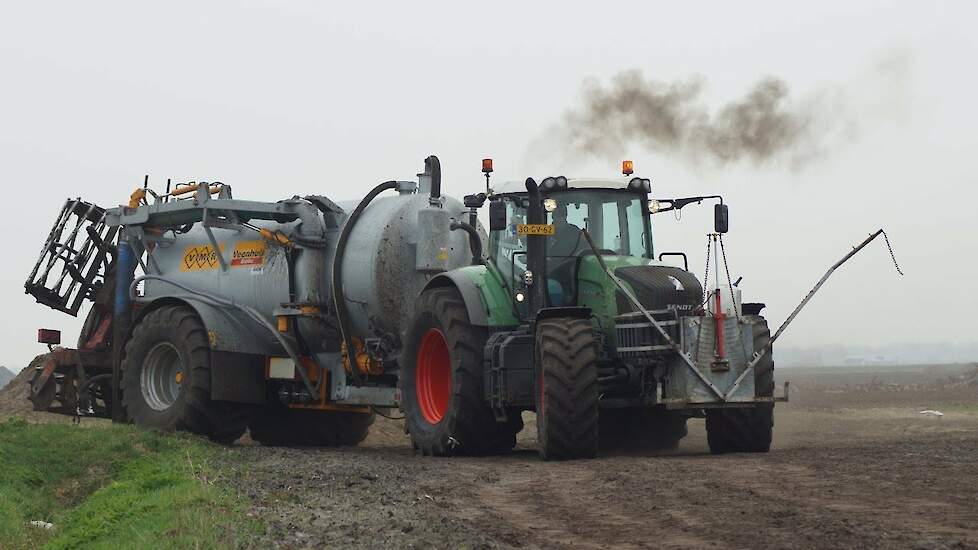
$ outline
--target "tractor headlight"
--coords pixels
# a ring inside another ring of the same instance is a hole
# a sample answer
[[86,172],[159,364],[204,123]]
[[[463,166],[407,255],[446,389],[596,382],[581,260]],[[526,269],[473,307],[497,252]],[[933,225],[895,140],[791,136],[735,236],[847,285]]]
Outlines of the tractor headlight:
[[516,302],[521,303],[525,301],[525,295],[524,293],[520,291],[515,294],[515,298]]
[[544,209],[548,212],[553,212],[557,207],[557,203],[555,199],[550,198],[546,198],[543,202]]
[[555,178],[554,177],[557,187],[561,189],[566,189],[568,185],[568,181],[566,177],[562,176],[559,176]]
[[557,182],[555,178],[551,177],[546,177],[541,183],[542,188],[547,191],[551,191],[557,188]]
[[648,203],[648,207],[650,214],[654,214],[658,212],[661,206],[659,202],[654,199],[650,199]]

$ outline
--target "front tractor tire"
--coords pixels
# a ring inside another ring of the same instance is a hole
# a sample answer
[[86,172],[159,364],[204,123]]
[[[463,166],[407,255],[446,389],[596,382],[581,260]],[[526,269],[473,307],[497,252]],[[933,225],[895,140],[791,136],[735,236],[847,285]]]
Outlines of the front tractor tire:
[[[773,433],[773,420],[774,402],[758,404],[751,408],[725,409],[710,409],[706,411],[706,427],[709,446],[712,453],[719,454],[738,452],[763,453],[770,450]],[[772,397],[774,392],[774,373],[773,352],[769,350],[756,366],[754,371],[755,395],[762,397]],[[752,319],[754,350],[758,350],[767,345],[771,337],[767,322],[763,317],[757,316]]]
[[211,358],[208,335],[203,323],[193,310],[185,306],[163,306],[148,313],[136,326],[126,345],[121,386],[123,404],[129,421],[141,426],[166,431],[188,431],[222,443],[232,443],[244,433],[252,409],[245,405],[211,399]]
[[536,331],[536,347],[538,359],[537,424],[539,453],[545,460],[560,460],[596,457],[599,445],[599,401],[597,371],[597,347],[590,319],[554,318],[538,321]]
[[498,422],[484,399],[483,364],[483,350],[488,337],[488,329],[471,324],[464,302],[459,292],[453,288],[435,288],[422,292],[417,301],[417,309],[408,331],[400,380],[403,412],[413,447],[424,455],[440,456],[457,455],[480,455],[509,452],[515,445],[516,435],[522,428],[522,419],[512,414],[508,422]]

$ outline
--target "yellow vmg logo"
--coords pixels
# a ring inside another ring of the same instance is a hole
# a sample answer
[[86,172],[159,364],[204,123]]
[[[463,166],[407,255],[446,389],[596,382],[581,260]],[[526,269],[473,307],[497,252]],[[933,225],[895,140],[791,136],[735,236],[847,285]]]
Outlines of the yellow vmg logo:
[[[231,267],[251,267],[264,265],[266,251],[266,242],[261,240],[253,241],[238,241],[235,245],[230,258],[225,257]],[[212,270],[220,267],[220,261],[214,248],[210,245],[188,246],[185,250],[181,264],[181,272]],[[219,249],[224,255],[225,245],[221,244]]]

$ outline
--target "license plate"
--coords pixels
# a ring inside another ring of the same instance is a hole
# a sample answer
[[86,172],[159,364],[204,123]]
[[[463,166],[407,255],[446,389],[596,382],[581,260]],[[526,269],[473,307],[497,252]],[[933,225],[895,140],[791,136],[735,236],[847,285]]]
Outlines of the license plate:
[[555,235],[555,226],[551,224],[517,224],[517,233],[523,235]]

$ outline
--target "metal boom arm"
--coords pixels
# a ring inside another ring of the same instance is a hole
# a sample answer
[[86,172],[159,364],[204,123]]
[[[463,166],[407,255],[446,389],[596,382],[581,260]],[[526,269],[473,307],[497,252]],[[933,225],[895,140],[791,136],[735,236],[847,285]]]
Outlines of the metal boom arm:
[[[872,234],[837,262],[833,264],[777,330],[765,346],[759,350],[755,350],[753,358],[745,370],[738,378],[727,393],[728,397],[735,392],[744,378],[751,372],[762,357],[772,349],[774,343],[803,308],[834,272],[837,269],[881,234],[886,238],[882,228]],[[898,265],[894,257],[894,266]],[[897,271],[902,274],[897,266]]]

